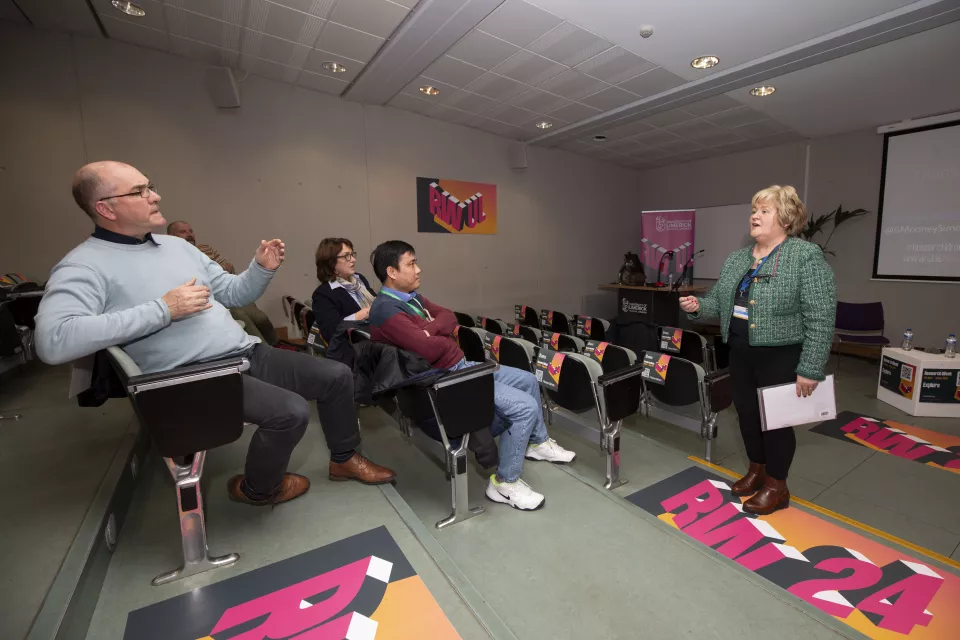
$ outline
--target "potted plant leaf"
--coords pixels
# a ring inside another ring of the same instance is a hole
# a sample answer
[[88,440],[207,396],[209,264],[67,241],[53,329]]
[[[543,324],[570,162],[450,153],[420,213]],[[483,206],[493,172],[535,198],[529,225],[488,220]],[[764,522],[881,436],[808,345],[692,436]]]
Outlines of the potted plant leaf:
[[827,249],[829,242],[836,230],[840,225],[847,221],[867,214],[869,211],[864,209],[844,210],[842,204],[833,211],[829,213],[821,215],[815,218],[811,217],[808,222],[805,228],[801,233],[801,237],[807,241],[814,242],[814,237],[818,234],[825,231],[826,226],[832,222],[832,228],[826,240],[823,244],[817,243],[825,254],[836,255],[833,251]]

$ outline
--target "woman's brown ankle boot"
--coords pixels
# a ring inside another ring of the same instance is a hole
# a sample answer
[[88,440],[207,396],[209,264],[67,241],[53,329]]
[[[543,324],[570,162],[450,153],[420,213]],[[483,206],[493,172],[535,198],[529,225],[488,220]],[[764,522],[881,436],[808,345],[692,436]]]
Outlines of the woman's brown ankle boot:
[[751,462],[749,466],[748,473],[734,484],[732,488],[733,495],[738,496],[746,496],[755,493],[760,487],[766,477],[765,469],[765,465]]

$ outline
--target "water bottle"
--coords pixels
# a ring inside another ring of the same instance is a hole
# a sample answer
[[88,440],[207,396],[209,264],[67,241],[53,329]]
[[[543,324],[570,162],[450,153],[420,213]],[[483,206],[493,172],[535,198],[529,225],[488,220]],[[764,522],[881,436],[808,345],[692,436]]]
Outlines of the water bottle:
[[913,349],[912,342],[914,335],[912,329],[908,328],[903,335],[903,341],[901,347],[905,352]]
[[951,333],[946,340],[945,345],[944,356],[950,358],[956,357],[956,348],[957,340],[955,334]]

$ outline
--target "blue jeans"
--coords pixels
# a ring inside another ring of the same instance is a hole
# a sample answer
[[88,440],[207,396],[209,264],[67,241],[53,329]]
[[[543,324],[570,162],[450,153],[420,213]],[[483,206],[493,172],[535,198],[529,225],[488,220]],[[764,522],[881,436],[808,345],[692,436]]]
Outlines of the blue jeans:
[[[539,444],[546,441],[549,437],[543,417],[539,384],[533,374],[519,369],[501,366],[494,374],[494,394],[495,414],[491,429],[493,436],[499,436],[498,452],[499,460],[497,474],[499,481],[514,482],[520,478],[524,461],[524,457],[528,444]],[[477,364],[462,360],[450,370],[456,371]]]

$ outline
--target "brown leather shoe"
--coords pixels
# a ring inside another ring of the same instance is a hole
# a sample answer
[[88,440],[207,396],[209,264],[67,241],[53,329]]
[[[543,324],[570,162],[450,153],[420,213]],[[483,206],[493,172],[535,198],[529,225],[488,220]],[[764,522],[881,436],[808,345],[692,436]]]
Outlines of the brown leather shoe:
[[394,482],[396,474],[392,470],[376,464],[356,452],[350,459],[343,463],[335,463],[331,461],[329,467],[329,479],[335,481],[355,480],[364,484],[375,485]]
[[758,515],[766,515],[785,508],[789,507],[790,494],[785,481],[775,479],[769,476],[764,479],[762,488],[751,498],[743,504],[744,511]]
[[736,496],[746,496],[755,493],[760,487],[766,477],[765,469],[765,465],[751,462],[749,466],[748,473],[735,483],[732,488],[732,494]]
[[290,501],[306,493],[310,487],[310,480],[302,475],[291,473],[286,473],[279,487],[272,496],[264,500],[256,501],[248,497],[241,489],[241,484],[244,477],[242,474],[232,477],[228,482],[228,494],[231,500],[257,506],[274,505]]

